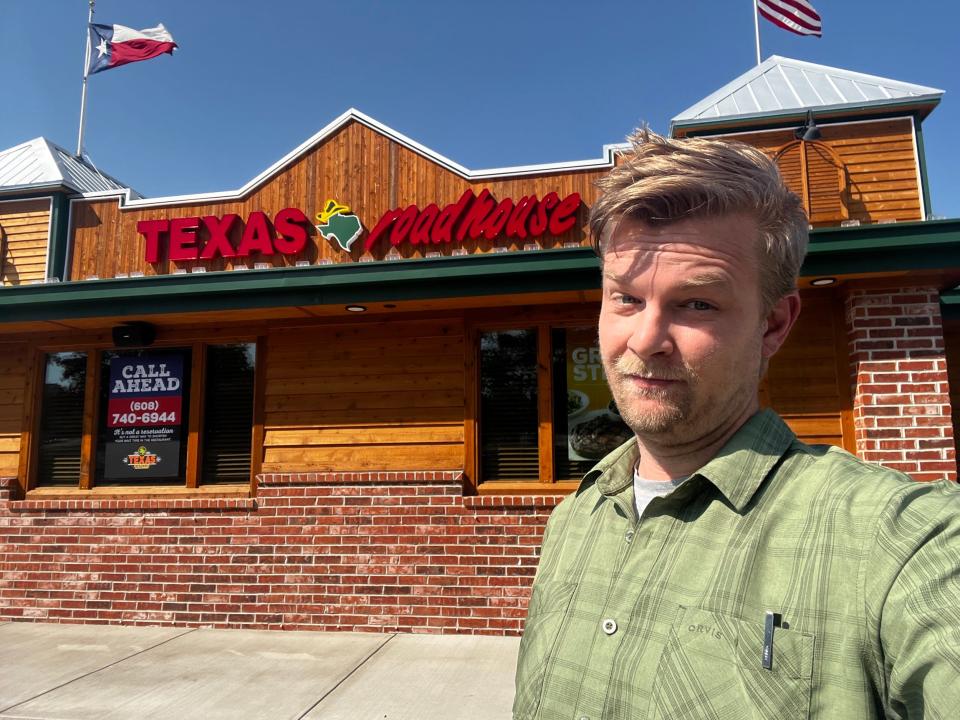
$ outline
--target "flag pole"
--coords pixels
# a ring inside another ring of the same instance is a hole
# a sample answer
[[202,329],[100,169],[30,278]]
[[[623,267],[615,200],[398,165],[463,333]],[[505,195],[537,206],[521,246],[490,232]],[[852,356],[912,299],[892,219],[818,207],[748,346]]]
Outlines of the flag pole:
[[88,21],[86,29],[86,40],[85,61],[83,75],[81,106],[76,156],[81,157],[82,153],[85,123],[88,74],[91,54],[90,26],[93,18],[95,0],[89,0],[89,8]]
[[758,67],[761,63],[761,57],[760,38],[758,17],[757,0],[752,0],[753,8],[755,30],[756,50],[756,57]]

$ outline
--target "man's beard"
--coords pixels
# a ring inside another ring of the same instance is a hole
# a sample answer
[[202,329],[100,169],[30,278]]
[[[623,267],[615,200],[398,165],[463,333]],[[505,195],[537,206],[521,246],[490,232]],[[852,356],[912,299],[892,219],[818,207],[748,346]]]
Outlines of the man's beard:
[[[688,422],[693,408],[693,388],[700,380],[693,368],[686,365],[666,367],[644,361],[631,353],[625,353],[614,360],[611,367],[605,362],[605,369],[612,394],[620,414],[626,424],[637,436],[654,435],[672,435],[683,424]],[[679,381],[671,386],[660,388],[637,388],[631,385],[628,375],[651,379]],[[635,406],[636,399],[645,399],[647,407],[642,409]]]

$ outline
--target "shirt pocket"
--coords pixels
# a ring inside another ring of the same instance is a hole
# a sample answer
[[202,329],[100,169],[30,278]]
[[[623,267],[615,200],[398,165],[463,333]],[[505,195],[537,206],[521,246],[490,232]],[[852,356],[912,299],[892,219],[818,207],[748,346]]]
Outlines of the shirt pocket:
[[722,716],[726,720],[802,720],[809,717],[814,636],[793,630],[778,628],[774,630],[772,665],[770,671],[762,667],[764,628],[762,623],[746,621],[730,616],[699,609],[681,607],[678,620],[673,627],[657,668],[651,701],[650,718],[677,720]]
[[516,692],[513,709],[514,719],[521,720],[534,716],[540,705],[546,675],[561,634],[561,628],[576,587],[575,583],[546,581],[536,584],[529,606],[524,630],[520,645],[516,676]]

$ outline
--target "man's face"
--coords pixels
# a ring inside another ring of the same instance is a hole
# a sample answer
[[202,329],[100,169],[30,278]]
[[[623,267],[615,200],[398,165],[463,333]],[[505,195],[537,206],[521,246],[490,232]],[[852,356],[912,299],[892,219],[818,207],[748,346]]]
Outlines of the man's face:
[[756,221],[745,215],[732,215],[719,218],[686,220],[659,227],[628,219],[621,221],[604,248],[603,298],[599,321],[600,349],[608,381],[622,417],[638,436],[671,445],[697,441],[755,411],[763,358],[771,356],[787,333],[771,344],[761,303]]

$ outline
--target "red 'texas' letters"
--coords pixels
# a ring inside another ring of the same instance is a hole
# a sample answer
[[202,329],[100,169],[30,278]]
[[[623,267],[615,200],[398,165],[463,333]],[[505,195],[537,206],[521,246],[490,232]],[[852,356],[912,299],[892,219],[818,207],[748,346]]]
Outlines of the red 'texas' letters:
[[[222,217],[212,216],[149,220],[142,220],[137,223],[137,230],[145,239],[145,260],[150,263],[160,262],[164,249],[169,260],[176,262],[219,258],[248,257],[255,253],[266,256],[275,254],[294,255],[305,249],[308,239],[308,219],[302,211],[296,208],[287,208],[277,212],[272,225],[266,213],[255,211],[249,214],[246,222],[242,222],[237,214],[227,214]],[[235,248],[229,234],[238,223],[242,226],[239,244]]]

